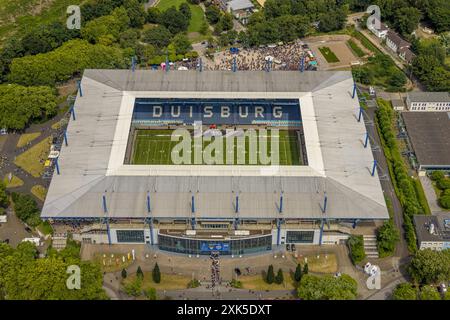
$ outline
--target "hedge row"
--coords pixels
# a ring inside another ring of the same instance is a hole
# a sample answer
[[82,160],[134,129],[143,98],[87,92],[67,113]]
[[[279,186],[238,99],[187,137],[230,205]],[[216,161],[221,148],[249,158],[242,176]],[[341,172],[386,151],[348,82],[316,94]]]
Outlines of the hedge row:
[[386,155],[386,159],[390,163],[392,170],[390,171],[391,177],[396,187],[395,190],[403,208],[404,218],[404,227],[406,234],[406,239],[410,252],[414,252],[417,250],[416,241],[416,237],[412,219],[415,214],[423,214],[426,212],[418,199],[413,179],[409,177],[407,169],[404,163],[398,147],[393,127],[394,113],[391,107],[382,99],[377,100],[379,107],[376,112],[376,120],[382,142],[389,151]]

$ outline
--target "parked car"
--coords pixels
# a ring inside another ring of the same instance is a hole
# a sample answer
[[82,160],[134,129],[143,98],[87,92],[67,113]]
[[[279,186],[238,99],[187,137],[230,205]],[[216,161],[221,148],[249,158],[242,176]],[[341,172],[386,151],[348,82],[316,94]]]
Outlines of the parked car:
[[290,244],[286,244],[286,250],[289,251],[290,251],[291,247]]
[[446,293],[447,291],[447,287],[445,283],[441,283],[439,287],[439,291],[442,293]]
[[295,244],[292,244],[291,247],[291,251],[294,251],[292,252],[296,251],[296,247]]
[[25,230],[30,233],[32,233],[32,232],[31,228],[27,227],[25,227]]

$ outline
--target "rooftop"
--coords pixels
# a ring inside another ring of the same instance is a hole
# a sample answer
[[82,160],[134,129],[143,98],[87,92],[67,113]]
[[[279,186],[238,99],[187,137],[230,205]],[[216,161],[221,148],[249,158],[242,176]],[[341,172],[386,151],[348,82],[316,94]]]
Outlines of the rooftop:
[[[349,71],[315,72],[281,71],[266,72],[262,71],[171,71],[167,72],[147,70],[85,70],[82,80],[83,97],[78,96],[75,103],[76,120],[70,120],[67,130],[69,146],[62,146],[59,161],[60,175],[54,173],[42,212],[42,218],[87,218],[104,216],[102,196],[106,198],[108,217],[141,218],[148,216],[146,203],[148,194],[151,200],[151,213],[153,217],[170,218],[231,218],[237,215],[242,218],[288,218],[387,219],[388,215],[379,179],[370,175],[373,159],[370,146],[364,149],[363,140],[366,130],[364,123],[357,121],[359,107],[358,100],[350,98],[354,79]],[[124,159],[135,97],[219,98],[299,98],[309,162],[309,166],[281,166],[277,167],[201,165],[192,166],[124,165]],[[325,192],[328,199],[327,210],[323,214],[322,207]],[[235,214],[234,199],[239,194],[239,213]],[[195,200],[195,213],[190,212],[192,195]],[[283,209],[280,214],[278,204],[283,192]]]
[[[438,242],[443,241],[450,242],[450,213],[441,213],[434,215],[414,215],[414,222],[416,229],[417,236],[419,243],[423,241],[428,241],[426,242],[434,241]],[[432,235],[430,232],[430,226],[432,223],[434,226],[434,231]]]
[[232,0],[227,3],[227,6],[231,8],[233,10],[240,10],[245,9],[254,8],[254,6],[251,1],[247,0]]
[[389,30],[387,34],[387,38],[393,42],[397,47],[399,49],[403,47],[409,47],[411,44],[402,38],[395,32],[391,30]]
[[407,95],[408,99],[412,102],[450,102],[450,93],[448,92],[408,92]]
[[450,166],[450,113],[444,112],[403,112],[402,114],[406,127],[406,128],[418,161],[421,166]]

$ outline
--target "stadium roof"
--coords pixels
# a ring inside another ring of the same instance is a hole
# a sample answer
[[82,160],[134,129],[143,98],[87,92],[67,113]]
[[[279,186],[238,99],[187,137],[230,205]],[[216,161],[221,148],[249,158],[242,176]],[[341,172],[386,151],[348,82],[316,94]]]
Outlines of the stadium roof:
[[[76,120],[70,120],[67,130],[69,146],[62,146],[59,161],[60,175],[54,173],[42,212],[42,218],[82,218],[103,217],[102,195],[106,198],[108,216],[112,218],[142,218],[147,216],[147,193],[151,200],[151,215],[156,218],[192,218],[191,197],[195,197],[195,218],[206,218],[270,218],[388,219],[388,215],[379,179],[370,175],[373,159],[370,146],[364,149],[363,141],[366,130],[363,122],[357,122],[359,107],[357,99],[350,98],[353,85],[351,72],[343,71],[321,72],[275,71],[271,72],[257,71],[172,71],[168,72],[145,70],[86,70],[81,83],[83,96],[78,96],[75,103]],[[135,97],[258,98],[299,98],[309,166],[199,166],[123,165]],[[234,199],[239,193],[239,213],[235,214]],[[326,213],[321,212],[325,193],[328,198]],[[279,200],[283,192],[283,211],[279,213]]]
[[450,167],[450,112],[404,112],[402,114],[411,143],[419,163],[421,167],[425,168],[440,167]]

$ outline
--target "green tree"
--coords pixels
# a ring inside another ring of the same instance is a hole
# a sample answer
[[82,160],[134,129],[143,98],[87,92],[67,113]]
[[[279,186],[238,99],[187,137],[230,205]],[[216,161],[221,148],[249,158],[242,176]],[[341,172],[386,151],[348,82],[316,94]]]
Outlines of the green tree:
[[409,283],[402,283],[398,285],[397,286],[393,292],[393,299],[396,300],[417,300],[418,290]]
[[308,263],[305,263],[303,270],[303,275],[304,275],[308,274],[309,270]]
[[408,270],[410,275],[417,283],[424,284],[430,284],[445,280],[450,278],[450,250],[448,249],[441,251],[436,251],[429,249],[425,249],[423,250],[419,250],[412,259]]
[[296,282],[300,282],[301,279],[303,274],[302,272],[302,268],[300,264],[297,264],[296,269],[294,274],[294,278]]
[[221,12],[219,8],[213,5],[206,7],[205,15],[209,23],[213,25],[217,23],[218,23],[219,20],[221,16]]
[[142,280],[144,278],[144,274],[140,266],[138,266],[136,273],[136,277],[140,278]]
[[152,276],[153,282],[158,283],[160,283],[161,279],[161,275],[159,267],[157,263],[155,263],[155,266],[152,272]]
[[160,23],[166,27],[172,34],[176,34],[183,31],[186,31],[189,25],[189,19],[187,19],[185,15],[179,11],[173,6],[172,7],[168,9],[162,13],[160,19]]
[[409,35],[416,29],[421,18],[421,12],[417,8],[411,7],[403,7],[396,10],[395,15],[395,25],[397,29],[401,34],[405,35]]
[[274,281],[275,281],[276,284],[282,284],[284,282],[284,278],[283,273],[281,267],[278,271]]
[[266,281],[268,284],[272,284],[274,282],[275,278],[273,265],[269,265],[266,277]]
[[166,27],[162,26],[158,26],[153,28],[145,30],[143,33],[143,41],[149,44],[153,45],[158,48],[162,48],[167,46],[170,42],[172,38],[172,34],[171,33]]
[[437,287],[426,285],[421,288],[419,296],[420,296],[420,300],[441,300],[441,297],[439,293],[436,288]]
[[144,6],[137,0],[124,0],[124,6],[125,8],[130,21],[129,25],[134,28],[142,28],[145,22],[146,18],[146,13],[144,9]]
[[192,15],[191,10],[189,6],[186,2],[183,2],[179,7],[179,11],[183,14],[188,21],[190,20]]
[[304,274],[301,280],[297,292],[300,299],[307,300],[352,300],[356,298],[357,292],[357,281],[345,274],[338,277],[336,277],[329,275],[319,277],[307,274]]
[[432,180],[436,181],[440,181],[440,180],[445,178],[445,175],[443,171],[439,170],[437,171],[433,171],[431,175]]
[[146,18],[146,22],[156,24],[160,24],[161,12],[158,7],[150,7],[147,11]]
[[81,30],[82,38],[92,43],[98,43],[101,38],[106,36],[110,36],[114,42],[118,40],[120,32],[124,31],[128,26],[130,22],[126,10],[123,8],[116,8],[111,15],[103,16],[95,19],[87,23]]
[[192,46],[188,38],[185,34],[181,33],[179,33],[173,38],[172,43],[175,48],[176,54],[185,54],[191,50],[192,50]]
[[121,272],[121,276],[123,279],[127,278],[127,273],[126,269],[123,268]]

